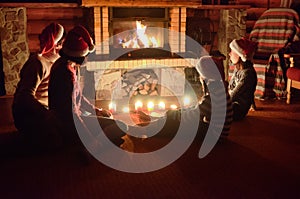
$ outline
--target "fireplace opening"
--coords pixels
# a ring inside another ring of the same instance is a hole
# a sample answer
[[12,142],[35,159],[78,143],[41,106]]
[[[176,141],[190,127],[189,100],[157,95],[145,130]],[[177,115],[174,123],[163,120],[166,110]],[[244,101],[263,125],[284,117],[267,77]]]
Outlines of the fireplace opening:
[[109,29],[111,39],[110,42],[110,53],[117,53],[121,55],[121,58],[137,58],[160,57],[170,57],[169,48],[168,35],[167,30],[169,21],[167,8],[124,8],[114,7],[110,9],[110,24]]

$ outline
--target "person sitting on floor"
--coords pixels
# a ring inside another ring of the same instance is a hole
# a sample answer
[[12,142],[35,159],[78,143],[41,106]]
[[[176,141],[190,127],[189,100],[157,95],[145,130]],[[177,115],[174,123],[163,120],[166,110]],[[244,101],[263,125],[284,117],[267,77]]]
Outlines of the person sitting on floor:
[[[140,126],[144,126],[144,132],[152,130],[155,128],[159,129],[162,125],[164,127],[157,133],[160,135],[175,135],[181,121],[188,125],[198,123],[199,125],[197,131],[200,138],[203,138],[207,132],[210,125],[214,136],[220,135],[222,139],[228,137],[233,119],[232,102],[227,89],[227,83],[223,78],[224,68],[217,67],[216,63],[211,56],[202,56],[200,59],[196,67],[201,79],[203,91],[203,95],[198,103],[190,107],[177,109],[178,110],[167,110],[163,117],[152,117],[141,111],[132,114],[135,119]],[[135,130],[136,134],[140,133],[140,128],[129,126],[129,131],[133,132]],[[194,121],[197,117],[200,121]],[[152,128],[148,130],[147,128]]]
[[[233,113],[232,102],[229,94],[227,89],[228,83],[224,78],[224,68],[217,67],[218,70],[212,68],[218,66],[214,61],[211,56],[204,56],[200,58],[199,62],[196,67],[197,70],[200,76],[200,81],[202,84],[204,94],[201,98],[199,105],[200,113],[200,122],[209,124],[216,125],[216,128],[222,128],[221,137],[223,138],[227,137],[229,134],[231,126],[233,119]],[[215,121],[211,122],[212,113],[219,113],[214,117]],[[222,110],[222,107],[225,107],[225,114],[217,110]],[[225,117],[224,123],[219,123],[218,121],[222,121],[224,115]],[[212,112],[212,107],[213,106],[216,111]]]
[[235,66],[234,72],[232,77],[229,82],[229,93],[231,97],[233,104],[233,109],[234,113],[233,118],[235,120],[241,120],[246,116],[252,104],[255,108],[254,95],[256,89],[257,81],[257,75],[252,62],[253,57],[257,44],[245,38],[242,38],[238,40],[235,39],[229,44],[231,51],[229,54],[230,60]]
[[[97,131],[97,127],[100,124],[104,132],[115,145],[120,146],[124,141],[122,138],[127,130],[127,125],[120,121],[114,120],[111,113],[107,110],[99,108],[92,103],[82,94],[82,90],[80,86],[80,68],[84,62],[88,54],[94,51],[95,47],[92,39],[88,31],[83,26],[79,25],[69,31],[63,44],[63,46],[60,52],[61,57],[54,63],[50,73],[49,88],[49,108],[60,122],[61,130],[60,130],[65,145],[72,146],[78,145],[83,151],[82,142],[86,141],[93,145],[96,151],[99,146],[99,150],[103,144],[102,140],[94,139],[102,133]],[[97,124],[93,123],[97,119]]]
[[51,23],[43,29],[39,36],[40,46],[40,51],[31,55],[22,68],[20,74],[20,80],[17,85],[13,100],[12,109],[12,113],[15,125],[19,133],[21,133],[31,146],[38,147],[39,149],[44,148],[51,148],[60,145],[59,135],[55,134],[55,130],[52,119],[54,119],[48,111],[48,87],[50,72],[52,65],[59,57],[59,50],[61,49],[65,34],[63,26],[57,23]]

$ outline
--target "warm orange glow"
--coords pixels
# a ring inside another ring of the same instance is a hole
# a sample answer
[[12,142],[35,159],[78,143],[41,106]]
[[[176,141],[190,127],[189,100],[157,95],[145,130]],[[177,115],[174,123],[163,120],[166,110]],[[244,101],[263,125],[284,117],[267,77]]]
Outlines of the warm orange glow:
[[141,101],[137,101],[135,104],[135,110],[141,110],[143,107],[143,103]]
[[148,101],[147,108],[148,111],[153,111],[154,109],[154,104],[151,100],[149,103]]
[[122,47],[125,48],[144,48],[153,47],[157,47],[159,46],[159,42],[157,41],[155,37],[148,37],[146,33],[146,30],[147,26],[142,24],[142,22],[140,21],[136,21],[136,34],[134,38],[122,44]]
[[161,101],[160,103],[159,101],[158,108],[160,110],[165,110],[165,103]]
[[116,112],[116,104],[114,102],[110,102],[108,106],[109,107],[109,111],[113,113]]
[[189,97],[185,97],[183,101],[184,107],[191,105],[190,104],[190,98]]
[[170,107],[173,111],[174,110],[178,108],[177,105],[173,104],[171,104]]
[[122,111],[125,113],[129,113],[130,110],[129,107],[123,107]]

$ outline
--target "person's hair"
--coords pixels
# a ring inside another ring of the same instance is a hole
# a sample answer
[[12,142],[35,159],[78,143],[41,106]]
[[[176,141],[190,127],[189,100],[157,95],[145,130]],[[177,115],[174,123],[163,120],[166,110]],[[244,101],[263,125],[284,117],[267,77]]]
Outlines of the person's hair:
[[62,45],[63,42],[66,37],[67,34],[65,30],[63,32],[63,36],[61,38],[57,43],[57,45]]
[[249,68],[253,67],[253,62],[249,60],[247,60],[244,62],[240,59],[242,58],[239,58],[239,62],[238,62],[236,67],[237,67],[238,70],[243,69]]

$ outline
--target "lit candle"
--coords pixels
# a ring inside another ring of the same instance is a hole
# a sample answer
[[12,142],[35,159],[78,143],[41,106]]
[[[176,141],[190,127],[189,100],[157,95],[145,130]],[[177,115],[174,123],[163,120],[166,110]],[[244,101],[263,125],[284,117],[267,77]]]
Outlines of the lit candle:
[[190,98],[189,97],[185,97],[183,101],[184,107],[191,105],[190,104]]
[[159,101],[158,108],[160,110],[165,110],[165,103],[161,101],[160,103]]
[[173,110],[177,109],[177,105],[173,104],[169,106],[171,107],[170,108]]
[[113,113],[116,112],[116,104],[114,102],[110,102],[108,106],[110,111]]
[[147,108],[147,109],[149,112],[154,110],[154,103],[150,101],[149,103],[148,101]]
[[129,107],[123,107],[122,111],[125,113],[129,113]]
[[141,110],[143,106],[143,103],[141,101],[137,101],[135,104],[135,108],[136,112],[137,110]]

